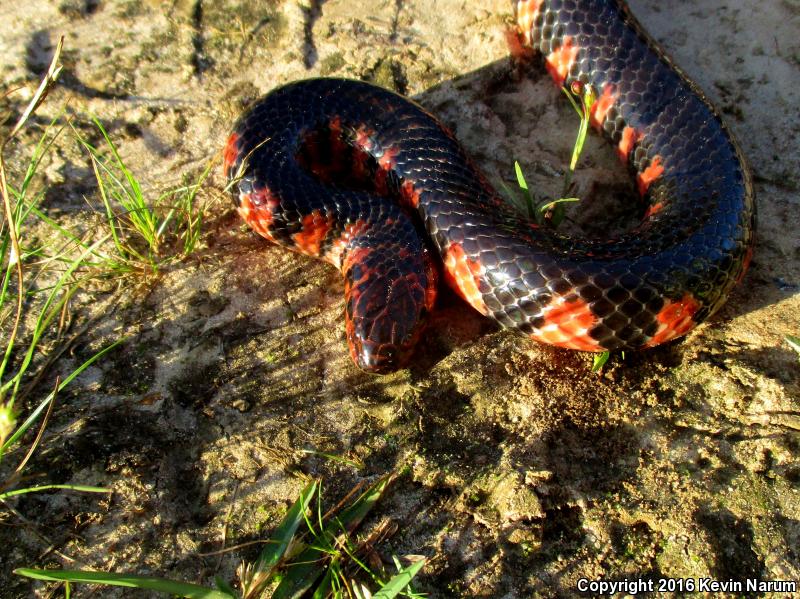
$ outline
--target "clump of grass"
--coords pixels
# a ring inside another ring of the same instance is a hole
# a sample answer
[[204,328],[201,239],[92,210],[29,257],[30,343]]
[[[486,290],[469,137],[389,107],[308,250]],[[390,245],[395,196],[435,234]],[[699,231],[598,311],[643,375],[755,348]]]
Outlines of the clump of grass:
[[[422,597],[410,589],[411,581],[424,565],[424,559],[416,559],[404,568],[395,557],[397,573],[392,576],[376,573],[364,563],[364,556],[382,536],[382,528],[358,543],[352,535],[383,494],[393,478],[392,474],[382,477],[358,494],[361,489],[357,486],[336,506],[323,515],[321,483],[313,481],[307,485],[285,515],[255,562],[242,564],[238,570],[239,590],[221,579],[216,579],[216,588],[158,578],[90,571],[17,569],[15,574],[41,580],[113,585],[158,591],[183,597],[213,599],[256,599],[265,595],[275,599],[297,599],[312,591],[316,599],[353,597],[357,599],[390,599],[401,594],[416,599]],[[379,589],[373,593],[365,583],[356,580],[358,572]]]
[[[72,127],[76,139],[89,155],[97,184],[106,227],[113,244],[114,252],[94,252],[95,266],[107,274],[116,275],[135,274],[154,275],[169,263],[186,257],[196,249],[209,203],[198,195],[203,183],[210,173],[214,163],[209,163],[195,181],[166,191],[151,201],[146,196],[139,180],[123,159],[106,129],[97,117],[91,117],[105,144],[105,148],[95,146]],[[65,237],[86,246],[72,234],[53,223]]]
[[[56,384],[20,424],[18,408],[23,399],[29,398],[46,372],[76,338],[62,340],[69,305],[84,280],[89,277],[121,275],[140,272],[155,273],[167,263],[187,256],[196,249],[208,203],[199,199],[199,190],[214,164],[209,164],[196,181],[163,193],[151,204],[145,198],[140,183],[125,163],[98,118],[92,119],[108,148],[106,153],[92,145],[72,127],[78,141],[89,153],[98,186],[107,226],[107,234],[90,241],[95,234],[79,235],[63,227],[39,208],[43,193],[33,192],[33,184],[44,157],[63,129],[56,129],[57,117],[45,129],[34,148],[25,170],[18,181],[11,180],[5,161],[6,146],[20,133],[51,90],[61,71],[59,60],[63,44],[62,39],[57,46],[50,65],[40,85],[10,132],[0,143],[0,191],[3,203],[3,218],[0,224],[0,326],[5,340],[0,348],[0,460],[21,441],[26,432],[43,418],[37,438],[8,480],[0,481],[0,500],[44,487],[16,488],[24,469],[40,440],[56,395],[85,369],[122,341],[118,340],[94,355]],[[26,239],[27,229],[44,222],[54,234],[36,248]],[[56,347],[42,355],[41,342],[47,335],[56,337]],[[43,362],[37,374],[30,372],[37,356]],[[67,240],[64,245],[56,248],[56,239]],[[113,252],[105,251],[109,241],[113,244]],[[34,323],[23,332],[25,321]],[[23,341],[28,347],[20,350]]]
[[[76,234],[49,217],[40,207],[45,191],[36,191],[35,181],[44,157],[65,127],[57,127],[64,114],[53,119],[40,136],[23,171],[17,176],[8,170],[5,158],[8,144],[21,133],[52,88],[60,72],[61,39],[43,81],[8,135],[0,140],[0,195],[2,199],[2,218],[0,222],[0,430],[0,507],[22,518],[14,507],[14,497],[56,489],[107,494],[110,489],[85,485],[59,484],[29,484],[28,465],[41,443],[59,394],[79,375],[126,339],[117,339],[68,372],[52,380],[57,361],[92,324],[90,320],[80,331],[70,332],[72,306],[87,279],[136,273],[155,274],[168,263],[187,256],[198,246],[207,203],[199,198],[200,188],[214,164],[209,164],[196,181],[168,191],[149,204],[137,179],[129,169],[98,118],[92,119],[107,147],[99,150],[72,129],[81,145],[89,154],[99,191],[107,232]],[[119,576],[114,584],[161,589],[180,594],[188,585],[173,586],[160,580],[148,587],[146,579],[129,585]],[[204,591],[186,596],[229,597],[228,593],[209,594]],[[43,230],[44,241],[33,241]],[[87,573],[83,579],[90,581],[93,574]]]
[[[78,287],[74,275],[86,258],[85,252],[67,261],[65,268],[55,268],[64,262],[44,256],[43,248],[26,248],[25,237],[30,220],[37,213],[42,194],[33,194],[31,186],[43,157],[57,134],[52,134],[53,122],[45,131],[35,147],[24,174],[18,183],[10,180],[5,161],[5,152],[9,142],[17,136],[46,97],[62,69],[58,64],[63,41],[58,44],[49,68],[38,89],[10,132],[0,144],[0,193],[3,203],[3,219],[0,225],[0,268],[3,274],[0,289],[0,324],[5,336],[0,363],[0,464],[12,450],[19,449],[25,434],[41,419],[38,433],[11,473],[0,484],[0,504],[17,495],[57,488],[93,492],[107,492],[102,488],[74,485],[43,485],[21,488],[24,470],[40,442],[57,394],[89,366],[113,348],[119,341],[95,354],[61,380],[57,377],[51,389],[20,424],[18,405],[33,396],[50,367],[63,353],[74,339],[63,340],[67,308]],[[55,336],[58,345],[43,355],[40,346],[45,335]],[[32,372],[36,356],[43,360],[37,372]],[[24,321],[33,321],[31,326],[23,327]],[[17,347],[23,344],[28,346],[20,352]],[[28,266],[34,271],[28,275]]]

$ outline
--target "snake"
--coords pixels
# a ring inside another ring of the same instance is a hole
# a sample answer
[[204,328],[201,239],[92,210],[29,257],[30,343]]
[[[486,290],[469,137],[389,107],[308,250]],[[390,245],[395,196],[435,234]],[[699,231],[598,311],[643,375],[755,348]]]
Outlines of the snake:
[[344,277],[345,331],[353,362],[364,371],[383,374],[408,366],[434,304],[442,278],[478,312],[541,343],[588,352],[647,349],[681,337],[717,311],[746,272],[753,253],[756,213],[752,178],[740,147],[713,104],[648,34],[622,0],[520,0],[514,3],[516,39],[539,56],[557,86],[591,91],[595,98],[587,115],[592,126],[610,142],[629,171],[641,202],[642,218],[629,230],[602,240],[533,222],[498,194],[447,128],[418,104],[391,91],[361,81],[332,78],[303,79],[276,88],[247,109],[236,122],[223,148],[223,169],[240,216],[257,233],[276,244],[325,260],[339,269]]

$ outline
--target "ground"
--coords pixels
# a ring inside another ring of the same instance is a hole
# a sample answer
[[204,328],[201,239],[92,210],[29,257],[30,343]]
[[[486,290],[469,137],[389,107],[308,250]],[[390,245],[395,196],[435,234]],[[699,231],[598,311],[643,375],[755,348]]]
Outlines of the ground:
[[[46,596],[50,587],[11,575],[18,566],[79,567],[134,572],[211,584],[215,575],[231,580],[240,559],[254,559],[258,548],[207,556],[225,547],[264,537],[310,477],[320,477],[332,503],[357,483],[393,470],[400,473],[373,516],[395,522],[399,530],[379,548],[382,556],[418,554],[430,559],[416,585],[432,597],[570,597],[580,579],[660,578],[800,580],[800,363],[783,336],[800,333],[800,232],[797,228],[800,142],[800,4],[795,0],[705,0],[689,3],[629,0],[634,14],[723,112],[753,169],[759,210],[758,242],[750,271],[719,314],[678,343],[613,359],[599,375],[590,371],[591,355],[540,346],[500,329],[445,292],[413,367],[382,378],[361,373],[351,364],[344,341],[342,283],[334,268],[268,245],[242,226],[226,197],[218,162],[204,193],[217,197],[199,250],[155,279],[130,281],[112,295],[105,285],[83,292],[80,314],[100,317],[55,369],[64,372],[113,339],[126,338],[122,345],[79,377],[60,398],[42,445],[28,469],[47,482],[111,486],[111,497],[59,492],[14,499],[0,526],[0,596]],[[0,5],[0,90],[36,85],[60,36],[65,36],[64,74],[38,115],[41,124],[62,113],[89,136],[91,113],[103,120],[126,161],[154,197],[219,159],[226,135],[242,107],[280,83],[329,74],[370,80],[413,97],[444,120],[494,181],[514,185],[513,161],[521,161],[532,187],[557,195],[578,121],[541,67],[521,68],[509,56],[510,5],[504,1],[330,1],[33,0]],[[98,193],[86,155],[66,132],[45,160],[45,211],[74,227],[90,228],[85,202]],[[591,135],[577,178],[579,196],[616,196],[629,185],[610,148]],[[11,148],[10,168],[19,167],[35,136],[33,130]],[[30,96],[21,91],[0,100],[0,109],[16,115]],[[588,229],[602,215],[586,201],[572,213]],[[359,470],[320,454],[345,456],[364,465]],[[103,591],[100,596],[145,596],[132,591]]]

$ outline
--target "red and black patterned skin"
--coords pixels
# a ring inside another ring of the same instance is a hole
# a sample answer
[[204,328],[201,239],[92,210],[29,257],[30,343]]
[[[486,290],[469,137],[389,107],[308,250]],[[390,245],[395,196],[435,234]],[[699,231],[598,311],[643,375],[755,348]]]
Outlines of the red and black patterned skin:
[[751,178],[739,148],[709,100],[667,58],[619,0],[524,0],[515,4],[521,39],[540,53],[557,84],[590,86],[598,98],[592,107],[592,123],[616,146],[621,159],[628,164],[647,209],[638,228],[611,240],[574,238],[530,223],[509,207],[480,174],[453,136],[420,106],[391,92],[361,82],[333,79],[314,79],[283,86],[263,98],[240,118],[226,144],[225,165],[241,216],[259,233],[274,242],[333,263],[345,274],[348,339],[356,365],[371,372],[389,372],[406,364],[436,294],[435,254],[440,257],[445,278],[476,310],[541,342],[584,351],[646,348],[680,337],[717,310],[745,272],[752,254],[755,210]]

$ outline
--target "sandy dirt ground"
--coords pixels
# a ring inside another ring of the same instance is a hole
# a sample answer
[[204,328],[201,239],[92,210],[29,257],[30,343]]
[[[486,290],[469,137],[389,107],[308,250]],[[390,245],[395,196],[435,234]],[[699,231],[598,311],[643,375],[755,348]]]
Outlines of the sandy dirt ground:
[[[50,587],[11,575],[20,566],[80,567],[158,575],[211,585],[215,574],[232,581],[239,559],[254,559],[259,548],[203,557],[225,547],[264,537],[310,477],[321,477],[331,504],[358,482],[395,470],[401,473],[369,521],[391,520],[399,529],[378,548],[381,556],[420,554],[430,559],[415,586],[433,597],[573,596],[579,579],[659,578],[800,580],[800,363],[783,336],[800,333],[800,174],[800,1],[700,0],[696,2],[629,0],[634,13],[723,112],[751,162],[759,202],[758,243],[751,269],[719,314],[680,342],[611,361],[601,374],[590,373],[591,355],[540,346],[497,328],[451,294],[444,292],[413,367],[383,378],[363,374],[351,364],[344,340],[342,282],[332,267],[271,246],[242,226],[226,197],[219,167],[207,185],[208,197],[218,196],[200,250],[152,282],[127,285],[112,309],[105,288],[83,293],[83,319],[102,308],[104,314],[57,370],[64,373],[114,338],[128,341],[79,377],[62,397],[30,471],[51,482],[110,486],[111,498],[58,492],[15,499],[12,505],[31,525],[0,509],[0,596],[46,596]],[[249,102],[281,83],[321,74],[371,80],[413,97],[445,121],[493,180],[514,185],[513,160],[522,162],[532,187],[557,195],[578,120],[540,66],[522,70],[510,58],[505,34],[513,19],[505,0],[379,0],[371,2],[88,0],[0,2],[0,90],[36,85],[60,36],[65,37],[64,75],[38,116],[41,124],[63,111],[86,136],[94,135],[88,115],[98,115],[151,195],[195,176],[216,157],[236,116]],[[45,211],[75,228],[93,227],[84,198],[98,194],[86,153],[65,133],[44,161]],[[587,199],[571,214],[588,230],[620,207],[601,198],[629,194],[626,175],[602,140],[591,135],[577,176],[578,194]],[[11,150],[10,168],[20,167],[37,132],[31,130]],[[18,113],[27,98],[21,91],[0,100],[2,112]],[[312,452],[341,455],[364,464],[359,470]],[[92,596],[147,596],[127,590],[101,590]]]

